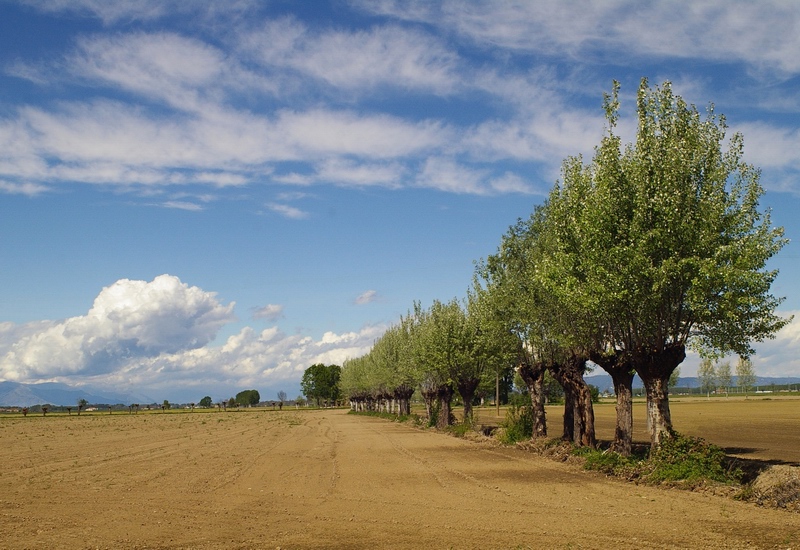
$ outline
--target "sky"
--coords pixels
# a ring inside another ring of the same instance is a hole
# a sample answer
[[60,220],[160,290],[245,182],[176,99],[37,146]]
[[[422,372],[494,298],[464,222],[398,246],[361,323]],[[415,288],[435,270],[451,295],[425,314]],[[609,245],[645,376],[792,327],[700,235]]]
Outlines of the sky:
[[[309,2],[238,0],[0,0],[0,380],[30,383],[50,381],[187,402],[209,395],[217,400],[254,387],[268,401],[281,389],[296,396],[303,371],[313,363],[338,363],[367,352],[376,338],[414,305],[465,296],[477,260],[495,252],[508,227],[531,213],[557,180],[564,157],[591,154],[606,129],[601,100],[616,79],[622,83],[620,131],[627,142],[635,136],[635,92],[642,76],[655,86],[669,79],[675,92],[704,111],[710,104],[745,141],[745,160],[762,169],[763,204],[791,241],[769,264],[780,271],[772,293],[785,297],[780,314],[800,312],[800,21],[800,2],[715,0],[667,1],[612,0],[591,2],[334,0]],[[800,376],[800,319],[796,318],[772,340],[756,345],[755,365],[759,376]],[[683,376],[695,375],[698,357],[691,355],[680,369]]]

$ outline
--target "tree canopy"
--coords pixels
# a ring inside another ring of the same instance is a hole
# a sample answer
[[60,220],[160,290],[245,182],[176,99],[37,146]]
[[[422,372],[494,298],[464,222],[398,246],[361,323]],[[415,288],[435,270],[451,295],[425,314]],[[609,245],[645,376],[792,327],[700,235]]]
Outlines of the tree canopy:
[[254,389],[249,390],[245,390],[240,392],[235,396],[234,403],[243,406],[252,406],[257,405],[260,401],[260,395],[258,391]]
[[339,387],[339,382],[341,374],[341,367],[337,365],[326,365],[319,363],[313,365],[306,369],[301,381],[301,386],[303,393],[307,399],[316,401],[318,407],[322,402],[333,403],[339,400],[341,395]]

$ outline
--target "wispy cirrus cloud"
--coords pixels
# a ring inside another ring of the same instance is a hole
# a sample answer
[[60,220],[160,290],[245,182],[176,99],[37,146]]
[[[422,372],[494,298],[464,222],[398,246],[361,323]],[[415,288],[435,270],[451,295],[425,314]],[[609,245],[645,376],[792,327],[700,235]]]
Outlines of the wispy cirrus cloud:
[[362,0],[354,3],[366,11],[398,19],[436,25],[488,47],[522,51],[544,52],[554,57],[595,55],[599,52],[625,53],[620,60],[654,56],[709,59],[725,62],[736,60],[750,64],[754,68],[767,68],[794,73],[800,72],[800,60],[796,54],[800,47],[800,37],[795,29],[800,17],[800,4],[778,0],[755,3],[744,0],[701,0],[688,3],[654,2],[643,4],[634,0],[596,2],[589,0],[567,3],[514,0],[499,3],[489,0],[481,0],[465,4],[456,0],[444,0],[440,2],[385,0],[378,2]]
[[259,62],[270,68],[290,69],[300,74],[322,81],[335,88],[363,94],[376,87],[386,86],[425,91],[437,94],[447,94],[456,88],[461,79],[458,69],[458,54],[446,47],[442,41],[429,34],[397,26],[379,27],[356,31],[326,30],[319,32],[292,18],[267,22],[261,29],[241,37],[240,47]]

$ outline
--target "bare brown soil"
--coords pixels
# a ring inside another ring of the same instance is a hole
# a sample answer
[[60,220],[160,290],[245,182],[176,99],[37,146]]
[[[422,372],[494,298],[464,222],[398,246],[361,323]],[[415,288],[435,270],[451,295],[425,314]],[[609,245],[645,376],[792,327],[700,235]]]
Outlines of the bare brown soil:
[[800,515],[739,502],[726,497],[623,483],[520,451],[460,439],[378,419],[349,415],[344,411],[259,411],[98,415],[0,418],[0,548],[593,548],[800,548]]

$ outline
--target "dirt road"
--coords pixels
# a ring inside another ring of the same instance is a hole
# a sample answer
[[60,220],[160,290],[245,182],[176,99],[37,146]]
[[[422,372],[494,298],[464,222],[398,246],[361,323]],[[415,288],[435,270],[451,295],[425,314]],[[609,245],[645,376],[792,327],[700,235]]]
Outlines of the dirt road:
[[3,419],[0,423],[0,548],[633,548],[800,548],[800,515],[759,508],[722,497],[629,485],[511,449],[494,448],[381,420],[354,416],[338,410],[114,415]]

